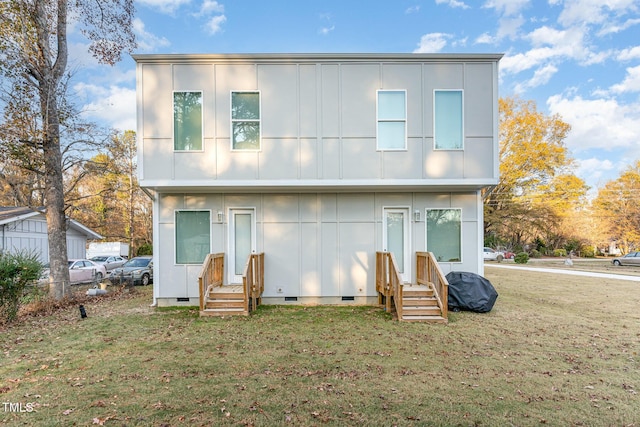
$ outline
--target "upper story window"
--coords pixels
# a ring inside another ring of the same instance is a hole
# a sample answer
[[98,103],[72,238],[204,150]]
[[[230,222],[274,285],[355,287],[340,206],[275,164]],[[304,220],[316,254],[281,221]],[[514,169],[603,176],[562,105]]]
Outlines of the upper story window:
[[406,90],[379,90],[377,93],[377,150],[406,150]]
[[231,92],[231,99],[232,145],[232,150],[260,150],[261,146],[260,105],[260,93],[255,91],[249,92]]
[[173,96],[174,124],[174,150],[179,151],[197,151],[202,150],[202,91],[174,91]]
[[434,93],[434,125],[435,149],[446,150],[456,150],[463,149],[463,95],[462,90],[436,90]]

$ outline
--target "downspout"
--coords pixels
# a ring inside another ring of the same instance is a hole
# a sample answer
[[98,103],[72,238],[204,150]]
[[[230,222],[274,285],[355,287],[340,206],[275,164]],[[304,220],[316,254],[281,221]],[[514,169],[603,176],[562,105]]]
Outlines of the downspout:
[[[139,187],[150,199],[152,202],[152,218],[155,218],[152,222],[153,231],[152,235],[154,236],[153,243],[153,250],[154,258],[157,253],[156,242],[155,236],[157,236],[156,229],[156,219],[158,214],[157,199],[153,193],[147,189],[143,187]],[[150,307],[157,307],[157,297],[159,290],[158,282],[159,278],[158,269],[159,268],[158,263],[154,262],[153,269],[153,300],[151,305],[150,303]]]

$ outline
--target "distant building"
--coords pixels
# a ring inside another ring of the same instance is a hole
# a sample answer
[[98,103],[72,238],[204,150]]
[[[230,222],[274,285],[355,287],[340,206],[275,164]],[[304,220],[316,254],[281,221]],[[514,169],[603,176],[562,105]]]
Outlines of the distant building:
[[[26,207],[0,207],[0,251],[11,253],[23,252],[34,253],[43,264],[49,262],[49,254],[47,225],[44,210],[36,210]],[[67,219],[67,251],[69,259],[86,258],[86,245],[88,239],[99,239],[103,237],[76,221]]]

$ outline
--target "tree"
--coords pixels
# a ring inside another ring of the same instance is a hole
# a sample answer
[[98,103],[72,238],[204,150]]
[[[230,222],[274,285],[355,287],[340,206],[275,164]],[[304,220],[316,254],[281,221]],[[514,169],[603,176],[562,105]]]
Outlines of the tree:
[[633,165],[628,167],[618,179],[608,182],[603,188],[599,189],[598,193],[592,204],[595,217],[599,220],[600,227],[605,233],[604,238],[607,244],[612,241],[617,241],[620,248],[625,252],[640,248],[640,160]]
[[61,128],[69,118],[68,114],[73,111],[65,90],[69,77],[67,68],[68,54],[67,27],[71,16],[90,42],[89,51],[102,63],[111,65],[120,60],[121,52],[135,48],[135,40],[132,30],[132,20],[134,13],[133,0],[102,0],[98,2],[86,0],[5,0],[0,5],[0,50],[2,54],[0,69],[6,79],[13,101],[18,98],[35,100],[36,105],[33,110],[27,105],[21,110],[19,100],[9,105],[15,115],[22,111],[26,115],[31,126],[17,129],[12,140],[14,153],[21,152],[30,154],[35,161],[41,162],[44,173],[44,197],[49,240],[50,276],[50,295],[57,299],[63,298],[69,291],[69,274],[67,266],[66,225],[63,166],[63,153],[61,149]]
[[537,111],[536,104],[532,101],[525,101],[515,98],[500,98],[499,103],[500,120],[499,127],[499,145],[500,175],[499,184],[485,192],[485,234],[514,247],[520,247],[540,234],[550,236],[558,232],[563,220],[585,195],[587,188],[584,182],[572,173],[573,162],[563,142],[571,127],[558,116],[547,116]]
[[133,252],[136,248],[151,241],[151,203],[149,198],[140,188],[137,181],[136,145],[135,132],[127,131],[123,133],[113,134],[111,140],[106,146],[107,152],[96,155],[81,168],[87,172],[87,177],[77,186],[69,197],[74,217],[110,240],[128,241]]

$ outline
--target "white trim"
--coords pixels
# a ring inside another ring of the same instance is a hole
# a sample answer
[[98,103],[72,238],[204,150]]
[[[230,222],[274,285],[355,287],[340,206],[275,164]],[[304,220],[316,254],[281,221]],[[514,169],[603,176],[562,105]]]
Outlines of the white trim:
[[[428,244],[428,217],[427,213],[431,210],[456,210],[460,211],[460,257],[459,261],[437,261],[441,264],[445,263],[452,264],[463,264],[464,243],[464,239],[463,235],[464,231],[463,222],[463,209],[459,207],[434,207],[432,208],[425,208],[425,243],[426,251],[430,251]],[[482,224],[482,222],[479,223]]]
[[174,266],[185,266],[202,265],[204,260],[198,263],[177,263],[177,249],[178,245],[177,232],[177,218],[176,214],[179,212],[209,212],[209,254],[212,249],[212,237],[213,233],[212,226],[212,221],[213,217],[212,213],[212,209],[186,209],[182,208],[180,209],[174,209],[173,213],[174,237],[173,258],[173,262]]
[[[408,118],[408,114],[407,93],[407,89],[378,89],[376,92],[376,151],[407,151]],[[394,120],[389,119],[381,120],[379,117],[379,96],[381,92],[404,92],[404,119],[392,119]],[[380,147],[378,131],[380,122],[404,122],[404,148],[386,148]]]
[[[463,89],[434,89],[433,92],[432,102],[433,108],[433,151],[464,151],[465,147],[465,117],[464,113],[465,105],[465,97]],[[462,146],[459,148],[437,148],[436,133],[436,92],[461,92],[461,122],[462,126],[461,133],[461,142]]]
[[[200,153],[204,152],[204,109],[205,103],[203,90],[172,90],[172,111],[171,118],[172,116],[171,127],[172,131],[173,151],[175,153]],[[176,149],[175,130],[175,93],[200,93],[201,97],[201,121],[200,125],[201,129],[201,149],[196,150],[180,149]]]
[[[231,90],[229,96],[229,109],[230,131],[229,135],[230,151],[233,152],[262,152],[262,96],[260,90]],[[251,122],[258,123],[259,129],[259,148],[255,149],[242,149],[234,148],[233,127],[234,122]],[[254,93],[258,94],[259,119],[233,119],[233,93]]]
[[383,249],[386,253],[388,250],[387,243],[387,218],[389,213],[403,213],[403,257],[404,261],[402,266],[404,271],[401,275],[403,282],[410,282],[412,277],[411,274],[412,259],[411,255],[412,247],[410,227],[411,227],[411,208],[408,206],[383,206],[382,227],[382,241]]
[[256,207],[229,207],[227,210],[228,225],[227,230],[228,236],[227,240],[228,244],[228,265],[227,269],[228,283],[242,283],[242,275],[235,275],[235,234],[234,232],[235,222],[234,214],[237,213],[245,214],[249,213],[251,216],[251,253],[255,253],[257,248],[256,229]]

